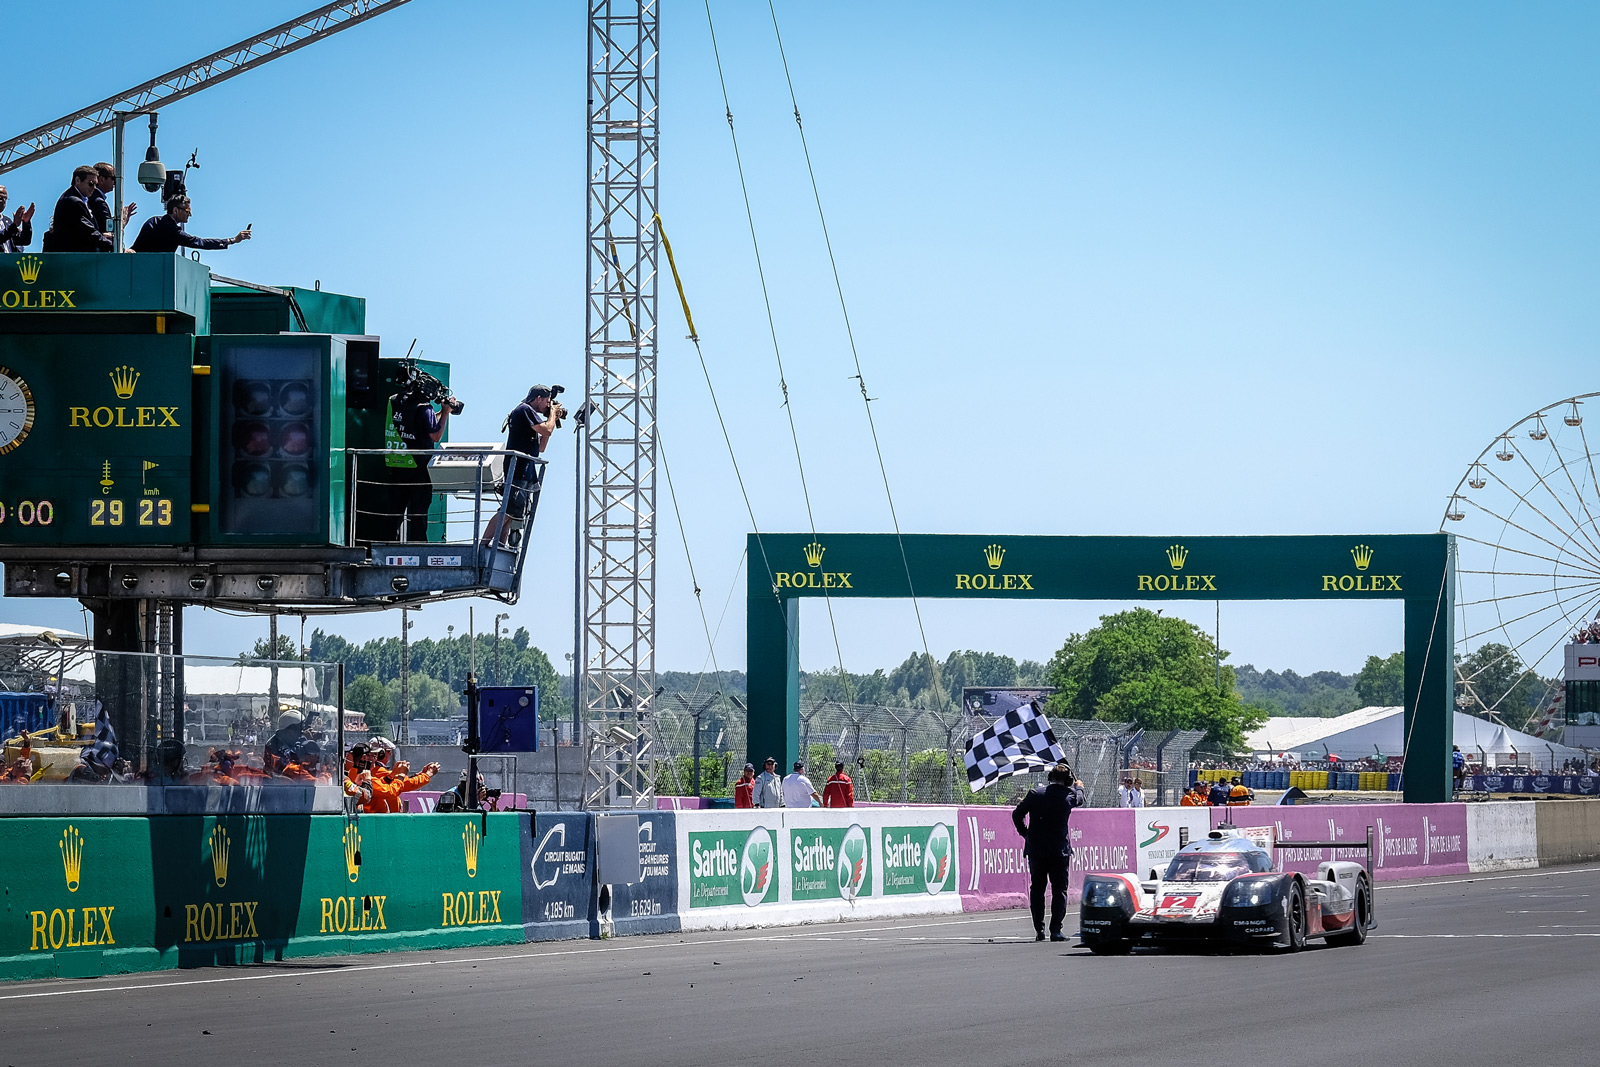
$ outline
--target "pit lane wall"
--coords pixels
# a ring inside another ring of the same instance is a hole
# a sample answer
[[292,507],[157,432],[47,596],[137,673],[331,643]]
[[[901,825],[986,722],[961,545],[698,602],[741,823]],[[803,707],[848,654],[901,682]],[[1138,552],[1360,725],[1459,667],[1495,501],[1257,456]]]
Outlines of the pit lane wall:
[[167,968],[276,961],[298,957],[386,950],[501,944],[523,940],[521,866],[527,816],[372,816],[347,821],[343,816],[235,815],[185,817],[9,818],[0,821],[5,844],[0,875],[6,905],[0,915],[0,979],[85,976]]

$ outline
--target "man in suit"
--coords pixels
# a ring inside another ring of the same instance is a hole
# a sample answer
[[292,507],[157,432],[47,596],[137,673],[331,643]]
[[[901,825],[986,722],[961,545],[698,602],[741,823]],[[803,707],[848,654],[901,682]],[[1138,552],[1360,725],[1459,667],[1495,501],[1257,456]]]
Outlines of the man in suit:
[[[94,185],[89,195],[90,208],[95,217],[96,223],[101,232],[114,236],[112,221],[113,210],[106,196],[114,192],[116,185],[116,174],[114,166],[108,162],[100,162],[93,165],[96,175]],[[137,204],[129,203],[122,208],[122,226],[125,231],[129,222],[137,210]]]
[[1072,853],[1068,824],[1071,810],[1085,804],[1082,782],[1073,779],[1071,768],[1066,763],[1058,763],[1048,772],[1046,785],[1031,790],[1013,810],[1013,821],[1018,831],[1026,840],[1025,850],[1031,873],[1030,906],[1037,941],[1045,941],[1044,894],[1046,880],[1050,883],[1051,897],[1049,937],[1052,942],[1067,941],[1061,927],[1065,918],[1068,870]]
[[9,254],[23,251],[32,240],[33,236],[31,221],[35,211],[35,205],[31,203],[24,207],[19,206],[10,218],[5,217],[4,212],[8,197],[8,191],[5,186],[0,185],[0,254]]
[[89,203],[90,194],[95,185],[96,171],[92,166],[84,165],[73,170],[71,186],[59,198],[53,213],[51,225],[45,236],[44,252],[107,252],[113,250],[112,236],[100,231]]

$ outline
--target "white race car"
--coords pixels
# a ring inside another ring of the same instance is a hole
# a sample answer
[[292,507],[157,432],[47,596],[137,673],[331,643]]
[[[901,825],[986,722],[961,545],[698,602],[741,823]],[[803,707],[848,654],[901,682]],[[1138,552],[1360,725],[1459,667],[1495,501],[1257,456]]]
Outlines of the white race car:
[[[1182,847],[1159,878],[1153,869],[1147,882],[1132,873],[1085,876],[1080,912],[1080,939],[1096,954],[1126,953],[1138,942],[1214,940],[1233,944],[1275,946],[1297,952],[1310,939],[1320,937],[1334,945],[1360,945],[1375,924],[1371,875],[1362,863],[1337,860],[1320,862],[1316,878],[1274,870],[1271,829],[1238,829],[1227,825],[1210,831],[1207,839]],[[1316,844],[1295,842],[1297,848]]]

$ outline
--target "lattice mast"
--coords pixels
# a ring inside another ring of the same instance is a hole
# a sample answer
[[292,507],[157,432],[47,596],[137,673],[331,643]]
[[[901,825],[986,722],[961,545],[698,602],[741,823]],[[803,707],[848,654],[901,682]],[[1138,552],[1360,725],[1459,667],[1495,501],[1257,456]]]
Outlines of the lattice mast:
[[589,723],[626,721],[629,734],[647,730],[655,693],[656,609],[656,485],[657,235],[653,224],[657,199],[658,125],[658,6],[656,0],[590,0],[589,32],[586,362],[586,396],[595,406],[587,418],[583,456],[578,638],[584,714]]

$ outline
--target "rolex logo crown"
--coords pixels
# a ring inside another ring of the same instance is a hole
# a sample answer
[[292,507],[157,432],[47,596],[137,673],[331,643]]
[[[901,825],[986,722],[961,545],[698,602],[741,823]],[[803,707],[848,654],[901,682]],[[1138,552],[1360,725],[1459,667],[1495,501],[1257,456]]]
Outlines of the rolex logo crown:
[[1373,556],[1373,549],[1364,544],[1358,544],[1350,550],[1357,570],[1364,571],[1368,569]]
[[16,261],[22,281],[26,284],[32,285],[38,280],[43,266],[43,261],[37,257],[29,255]]
[[228,874],[230,843],[226,830],[220,826],[215,826],[210,837],[211,859],[215,883],[220,888],[226,885]]
[[141,374],[130,366],[125,365],[116,368],[109,372],[115,392],[118,398],[125,399],[132,397]]
[[361,862],[360,847],[360,834],[355,824],[348,824],[343,833],[343,842],[348,880],[353,883],[359,879]]
[[1166,554],[1170,564],[1174,570],[1181,570],[1187,558],[1188,552],[1187,548],[1180,544],[1175,544],[1168,547]]
[[825,547],[819,543],[814,541],[804,546],[804,555],[809,565],[814,568],[821,565],[825,551]]
[[1001,567],[1005,553],[1004,548],[998,544],[991,544],[985,548],[984,553],[987,564],[991,570],[996,570]]
[[477,871],[477,864],[481,834],[476,824],[470,822],[465,825],[462,835],[467,874],[469,878],[475,878]]
[[63,833],[59,846],[63,862],[66,885],[69,892],[75,893],[79,889],[83,848],[83,840],[79,831],[70,824]]

